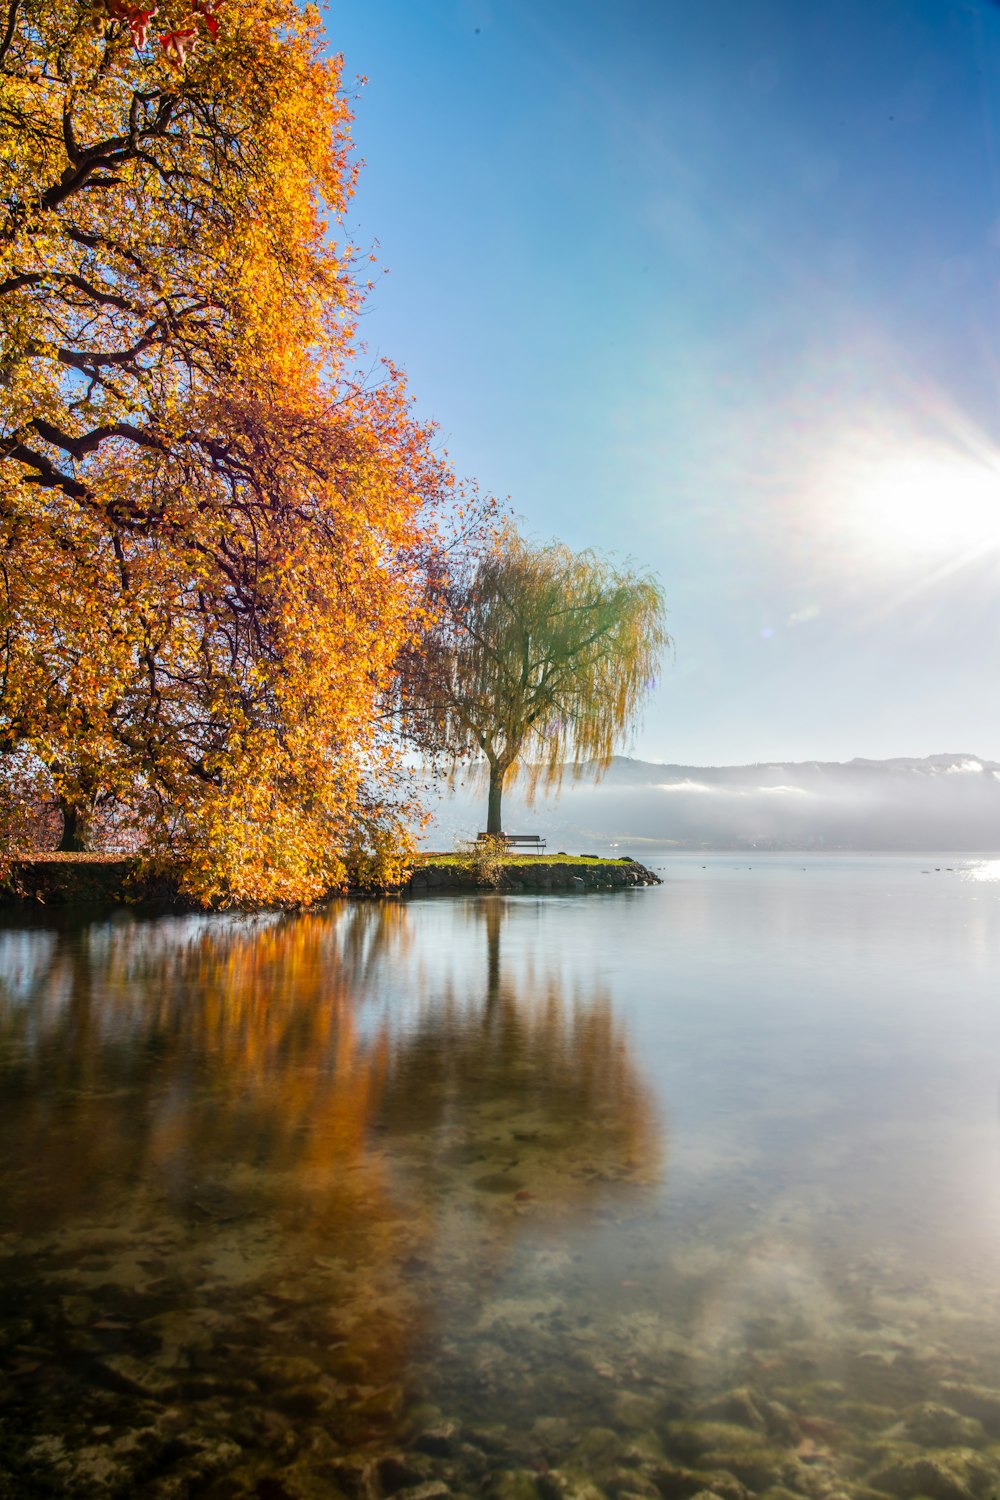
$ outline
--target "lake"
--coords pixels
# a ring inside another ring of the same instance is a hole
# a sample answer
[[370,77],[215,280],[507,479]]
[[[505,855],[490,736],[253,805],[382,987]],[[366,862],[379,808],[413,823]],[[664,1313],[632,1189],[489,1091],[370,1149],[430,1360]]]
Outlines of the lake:
[[935,1500],[995,1496],[1000,1472],[1000,861],[941,856],[809,856],[750,853],[647,856],[662,887],[588,896],[494,896],[346,903],[296,916],[10,915],[0,925],[0,1496],[131,1496],[288,1500],[488,1494],[502,1500],[652,1496],[928,1496]]

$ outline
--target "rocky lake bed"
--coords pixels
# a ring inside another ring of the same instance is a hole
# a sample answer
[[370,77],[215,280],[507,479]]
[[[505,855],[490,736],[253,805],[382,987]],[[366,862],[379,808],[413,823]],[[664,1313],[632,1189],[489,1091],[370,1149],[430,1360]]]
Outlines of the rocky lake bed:
[[[858,1296],[858,1320],[841,1328],[791,1327],[780,1297],[761,1304],[740,1336],[704,1343],[650,1291],[640,1263],[633,1286],[604,1287],[586,1256],[579,1265],[544,1197],[498,1191],[506,1150],[469,1162],[465,1256],[435,1256],[419,1227],[395,1223],[375,1262],[344,1246],[289,1264],[287,1238],[248,1208],[248,1181],[202,1189],[187,1224],[155,1218],[81,1223],[73,1231],[0,1245],[5,1293],[0,1365],[0,1495],[243,1500],[443,1500],[450,1495],[482,1495],[501,1500],[589,1500],[636,1495],[675,1500],[850,1496],[860,1500],[989,1500],[1000,1486],[1000,1383],[996,1350],[985,1336],[978,1352],[949,1353],[947,1317],[930,1343],[924,1319],[932,1297],[895,1290],[870,1263],[844,1269]],[[629,1174],[606,1162],[591,1167],[617,1183],[614,1206],[597,1210],[602,1234],[629,1233]],[[504,1286],[513,1237],[528,1221],[530,1242],[517,1252],[516,1290]],[[679,1274],[673,1296],[697,1306],[704,1289]],[[450,1329],[442,1339],[422,1325],[428,1300]]]
[[125,908],[88,918],[64,912],[0,921],[0,1500],[461,1500],[795,1500],[997,1500],[1000,1484],[1000,1300],[993,982],[997,915],[976,889],[866,868],[849,888],[841,871],[699,861],[670,871],[664,887],[621,886],[597,900],[565,900],[561,889],[340,904],[303,914],[151,915]]

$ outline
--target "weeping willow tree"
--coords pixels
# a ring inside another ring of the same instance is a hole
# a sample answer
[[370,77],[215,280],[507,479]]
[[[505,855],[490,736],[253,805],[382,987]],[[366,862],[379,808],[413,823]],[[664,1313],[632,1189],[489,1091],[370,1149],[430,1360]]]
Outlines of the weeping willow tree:
[[577,775],[585,765],[598,776],[607,767],[618,742],[632,724],[668,643],[661,587],[650,575],[618,567],[590,551],[575,553],[561,544],[536,549],[511,532],[451,592],[447,614],[425,663],[430,663],[423,686],[424,717],[431,720],[438,748],[450,756],[453,766],[471,755],[488,780],[487,833],[500,834],[502,793],[520,771],[530,803],[538,789],[558,786],[567,767]]

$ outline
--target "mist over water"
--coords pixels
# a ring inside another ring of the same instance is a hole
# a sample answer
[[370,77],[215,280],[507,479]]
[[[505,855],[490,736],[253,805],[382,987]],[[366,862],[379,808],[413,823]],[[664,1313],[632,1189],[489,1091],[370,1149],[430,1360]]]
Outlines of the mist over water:
[[895,1431],[929,1400],[949,1409],[985,1473],[996,1463],[988,1420],[970,1413],[968,1389],[1000,1391],[1000,1164],[999,861],[764,854],[661,857],[662,887],[601,896],[490,896],[339,905],[299,916],[10,921],[0,930],[0,1399],[0,1470],[47,1493],[262,1495],[393,1493],[427,1482],[474,1494],[519,1476],[586,1474],[605,1493],[692,1494],[684,1473],[713,1474],[717,1492],[826,1494],[912,1460],[923,1439]]
[[[600,845],[664,843],[682,847],[901,850],[937,849],[993,852],[1000,849],[1000,765],[967,753],[878,761],[771,763],[741,766],[677,766],[616,757],[600,781],[585,769],[577,780],[568,771],[560,792],[528,805],[515,780],[505,798],[506,827],[538,831],[574,851],[583,839]],[[429,842],[435,847],[448,847],[453,839],[477,831],[484,799],[472,783],[439,800]]]

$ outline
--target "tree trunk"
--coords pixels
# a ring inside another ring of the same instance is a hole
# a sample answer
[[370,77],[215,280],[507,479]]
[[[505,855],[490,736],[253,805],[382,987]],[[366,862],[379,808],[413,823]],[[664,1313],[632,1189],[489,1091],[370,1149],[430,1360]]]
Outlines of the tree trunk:
[[86,848],[86,823],[76,805],[60,800],[60,808],[63,818],[63,829],[57,852],[84,852]]
[[506,772],[506,767],[501,768],[500,764],[490,764],[490,772],[488,802],[488,809],[486,833],[498,835],[502,833],[501,812],[501,803],[503,784]]

